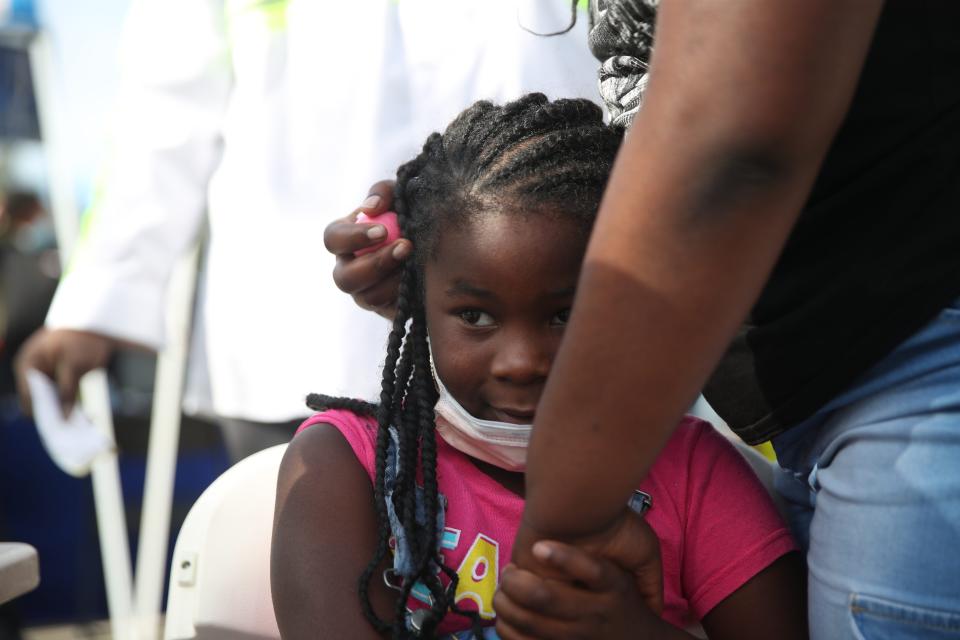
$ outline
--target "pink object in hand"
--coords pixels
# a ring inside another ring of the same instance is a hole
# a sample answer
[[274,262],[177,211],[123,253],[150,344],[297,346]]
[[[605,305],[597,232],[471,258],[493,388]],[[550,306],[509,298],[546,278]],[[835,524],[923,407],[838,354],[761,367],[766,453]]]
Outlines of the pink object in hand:
[[375,251],[393,242],[401,236],[396,212],[388,211],[374,217],[371,217],[364,213],[360,213],[357,217],[356,224],[379,224],[385,227],[387,234],[386,238],[374,245],[357,250],[353,255],[360,256]]

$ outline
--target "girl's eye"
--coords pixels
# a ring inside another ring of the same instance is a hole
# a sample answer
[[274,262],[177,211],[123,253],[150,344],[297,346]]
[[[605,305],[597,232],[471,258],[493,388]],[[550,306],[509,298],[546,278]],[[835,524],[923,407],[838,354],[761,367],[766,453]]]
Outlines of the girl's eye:
[[490,327],[494,325],[494,319],[490,314],[474,309],[469,309],[458,312],[458,314],[462,321],[471,326],[476,327]]
[[570,314],[571,309],[567,308],[554,315],[550,323],[555,326],[565,326],[568,322]]

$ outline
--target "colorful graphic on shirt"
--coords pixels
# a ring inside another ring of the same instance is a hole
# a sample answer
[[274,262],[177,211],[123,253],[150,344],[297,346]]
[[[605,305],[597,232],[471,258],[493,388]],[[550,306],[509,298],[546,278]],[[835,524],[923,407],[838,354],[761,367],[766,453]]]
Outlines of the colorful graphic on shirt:
[[441,548],[447,550],[455,550],[459,544],[461,533],[460,529],[454,529],[449,527],[445,527],[440,544]]
[[491,619],[495,616],[492,604],[493,598],[498,584],[499,572],[499,542],[479,533],[457,570],[459,580],[455,597],[455,602],[459,604],[463,599],[470,599],[476,604],[480,616],[485,619]]
[[[499,542],[483,534],[478,534],[474,540],[457,570],[458,583],[454,601],[459,605],[464,599],[474,602],[481,618],[489,620],[495,617],[492,602],[498,585],[499,575]],[[442,549],[453,551],[458,547],[461,540],[461,530],[446,527],[440,545]],[[418,581],[411,590],[410,597],[426,604],[431,604],[431,597],[429,589]]]

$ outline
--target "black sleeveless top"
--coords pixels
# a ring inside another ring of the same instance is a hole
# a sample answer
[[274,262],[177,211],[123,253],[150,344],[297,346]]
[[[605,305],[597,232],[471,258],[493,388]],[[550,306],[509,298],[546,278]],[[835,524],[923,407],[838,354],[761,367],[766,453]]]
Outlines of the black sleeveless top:
[[[809,199],[786,246],[750,316],[712,376],[703,392],[712,406],[747,443],[764,441],[805,419],[856,380],[865,371],[921,327],[960,293],[960,36],[960,3],[955,0],[887,0],[849,112],[827,155]],[[649,0],[612,0],[640,6]],[[639,15],[639,10],[618,15]]]
[[960,37],[960,1],[887,0],[851,108],[827,156],[807,204],[759,300],[704,391],[709,402],[748,443],[760,442],[807,418],[960,295]]

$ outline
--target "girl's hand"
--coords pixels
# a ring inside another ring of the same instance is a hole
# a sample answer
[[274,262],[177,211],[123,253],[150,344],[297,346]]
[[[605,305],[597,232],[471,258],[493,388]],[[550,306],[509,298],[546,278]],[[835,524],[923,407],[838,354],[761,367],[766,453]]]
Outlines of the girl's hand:
[[393,202],[393,181],[381,181],[372,186],[365,202],[349,215],[331,222],[324,231],[324,243],[327,250],[336,256],[336,265],[333,271],[334,282],[341,290],[351,295],[358,306],[375,312],[389,319],[394,315],[397,292],[402,266],[412,251],[412,245],[409,240],[401,238],[373,252],[358,257],[354,255],[355,251],[380,243],[386,236],[386,229],[381,225],[355,225],[356,216],[362,212],[372,218],[391,209]]
[[542,541],[535,545],[534,554],[561,579],[542,578],[531,572],[509,565],[502,571],[500,587],[493,601],[497,616],[497,632],[503,640],[531,640],[535,638],[598,638],[607,639],[643,637],[666,625],[644,603],[632,574],[608,560],[594,556],[576,547],[562,543]]

